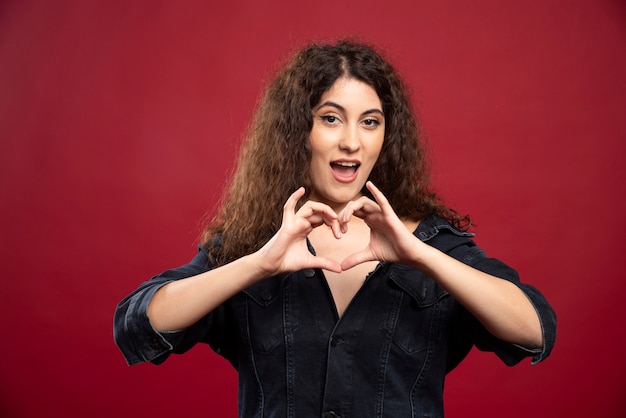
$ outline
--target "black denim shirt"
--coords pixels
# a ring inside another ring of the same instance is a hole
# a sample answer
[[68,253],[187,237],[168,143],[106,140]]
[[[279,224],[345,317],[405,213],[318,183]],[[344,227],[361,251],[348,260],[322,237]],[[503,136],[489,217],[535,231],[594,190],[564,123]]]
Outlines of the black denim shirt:
[[514,283],[522,289],[537,310],[542,325],[544,345],[541,349],[532,350],[496,339],[440,286],[420,272],[404,265],[382,263],[372,272],[340,318],[322,271],[306,270],[265,279],[230,299],[192,327],[179,332],[159,333],[151,327],[147,314],[147,305],[158,288],[171,281],[195,275],[211,269],[206,251],[202,248],[189,264],[165,272],[144,283],[118,305],[115,315],[114,330],[116,342],[130,365],[148,361],[159,365],[172,353],[183,353],[199,342],[207,343],[237,369],[239,376],[239,417],[443,417],[443,389],[445,375],[462,360],[473,346],[493,352],[509,366],[530,355],[534,364],[548,357],[556,339],[556,316],[546,300],[534,287],[520,283],[516,272],[498,260],[488,257],[471,239],[471,234],[457,231],[442,219],[431,217],[421,222],[414,234],[434,247],[475,268]]

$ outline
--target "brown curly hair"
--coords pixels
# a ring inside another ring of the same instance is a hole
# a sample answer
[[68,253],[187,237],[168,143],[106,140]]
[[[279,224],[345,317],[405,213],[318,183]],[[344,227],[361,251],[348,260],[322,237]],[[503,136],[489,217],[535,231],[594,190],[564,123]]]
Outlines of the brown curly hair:
[[[311,153],[308,139],[313,123],[312,109],[319,103],[323,94],[341,77],[351,77],[372,86],[380,98],[385,116],[385,135],[382,150],[369,178],[385,195],[399,217],[420,220],[432,214],[436,214],[445,218],[458,228],[465,230],[469,228],[470,220],[443,205],[430,187],[429,169],[417,122],[404,83],[394,69],[375,48],[359,41],[343,40],[333,44],[311,44],[298,52],[268,86],[252,121],[228,189],[222,199],[219,211],[204,231],[203,238],[212,262],[220,266],[257,250],[274,235],[281,225],[283,207],[290,194],[303,185],[307,192],[301,202],[307,201],[310,190],[309,168]],[[365,188],[363,194],[370,195]]]

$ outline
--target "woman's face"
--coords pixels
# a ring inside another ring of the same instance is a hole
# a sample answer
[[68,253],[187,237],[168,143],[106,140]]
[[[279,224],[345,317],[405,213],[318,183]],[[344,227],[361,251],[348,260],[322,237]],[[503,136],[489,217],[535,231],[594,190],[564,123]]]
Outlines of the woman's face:
[[309,136],[311,155],[310,175],[312,183],[311,199],[328,204],[337,212],[348,202],[361,196],[361,191],[379,155],[383,144],[385,128],[385,120],[380,99],[374,89],[367,84],[352,78],[343,77],[337,80],[333,85],[322,97],[320,101],[313,109],[313,125]]

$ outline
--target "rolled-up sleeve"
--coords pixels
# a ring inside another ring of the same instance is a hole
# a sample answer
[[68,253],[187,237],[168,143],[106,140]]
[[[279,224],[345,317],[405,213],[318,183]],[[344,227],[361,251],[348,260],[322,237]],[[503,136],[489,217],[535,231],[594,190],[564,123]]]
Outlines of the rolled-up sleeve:
[[186,351],[203,338],[203,336],[211,326],[211,314],[188,329],[174,332],[159,332],[152,327],[147,312],[148,306],[154,295],[160,288],[170,282],[199,274],[208,270],[208,257],[205,250],[201,249],[191,262],[176,269],[166,271],[141,284],[138,288],[126,297],[117,305],[114,316],[113,332],[115,341],[129,366],[148,361],[157,364],[163,363],[172,352],[179,353]]
[[549,356],[555,344],[557,333],[557,321],[555,312],[546,299],[535,287],[521,282],[517,271],[503,262],[495,258],[488,257],[484,251],[471,239],[474,234],[457,230],[442,218],[432,217],[419,224],[422,229],[419,233],[419,237],[434,247],[454,258],[476,269],[514,284],[524,293],[534,308],[540,321],[543,339],[541,348],[529,348],[499,339],[492,334],[466,309],[460,303],[455,302],[452,316],[447,369],[449,371],[456,367],[474,346],[483,351],[493,352],[507,365],[511,366],[530,356],[532,365],[542,361]]
[[[555,312],[549,304],[544,296],[533,286],[526,284],[518,284],[520,288],[528,298],[535,309],[539,318],[542,330],[543,342],[542,348],[533,350],[517,345],[514,346],[532,355],[532,365],[536,364],[542,361],[549,356],[556,342],[556,316]],[[503,358],[504,362],[508,364],[507,360]],[[514,358],[512,364],[516,363]]]
[[534,287],[521,282],[516,271],[504,263],[496,259],[486,257],[483,251],[474,246],[475,255],[469,264],[475,268],[513,283],[523,292],[535,309],[541,325],[543,344],[541,348],[529,349],[517,344],[508,343],[497,339],[485,330],[476,333],[474,343],[479,350],[492,351],[506,364],[510,366],[519,363],[524,357],[532,357],[531,364],[536,364],[542,361],[550,355],[556,340],[556,314],[542,293]]

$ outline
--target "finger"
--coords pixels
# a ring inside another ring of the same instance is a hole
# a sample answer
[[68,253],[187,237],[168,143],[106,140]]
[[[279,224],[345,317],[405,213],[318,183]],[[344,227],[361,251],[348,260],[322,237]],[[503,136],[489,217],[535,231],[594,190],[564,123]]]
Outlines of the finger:
[[355,201],[349,202],[346,206],[342,212],[341,217],[341,221],[345,226],[348,223],[353,215],[363,218],[372,213],[381,212],[381,208],[376,202],[371,199],[367,197],[361,197]]
[[337,215],[333,209],[329,206],[325,204],[319,202],[311,201],[307,201],[300,209],[297,213],[304,217],[309,218],[317,214],[321,216],[332,220],[337,219]]
[[286,213],[294,213],[298,202],[302,197],[304,195],[305,191],[304,187],[301,187],[294,192],[293,192],[285,203],[283,210]]
[[352,201],[347,204],[341,212],[339,216],[341,226],[341,230],[344,234],[348,232],[348,224],[350,221],[351,217],[354,212],[354,202]]
[[366,182],[366,186],[372,194],[374,198],[381,208],[384,213],[388,208],[392,208],[389,202],[382,192],[370,181]]
[[337,273],[342,273],[342,265],[338,262],[334,260],[326,258],[314,256],[315,261],[311,268],[319,268],[323,269]]
[[326,225],[330,229],[332,233],[335,238],[340,239],[345,232],[343,231],[341,226],[338,220],[330,220],[325,218],[317,215],[307,219],[308,223],[312,228],[316,228],[322,225]]
[[337,239],[341,238],[343,233],[345,233],[342,228],[341,225],[338,220],[334,220],[330,225],[326,224],[330,227],[334,237]]
[[346,258],[341,262],[341,267],[344,271],[349,269],[355,266],[368,261],[375,261],[370,252],[366,250],[363,250],[352,254]]
[[302,217],[308,221],[313,228],[317,227],[323,224],[327,225],[331,229],[333,234],[337,239],[341,238],[342,233],[340,224],[337,220],[338,216],[331,207],[325,204],[317,202],[309,201],[297,212],[297,215]]

